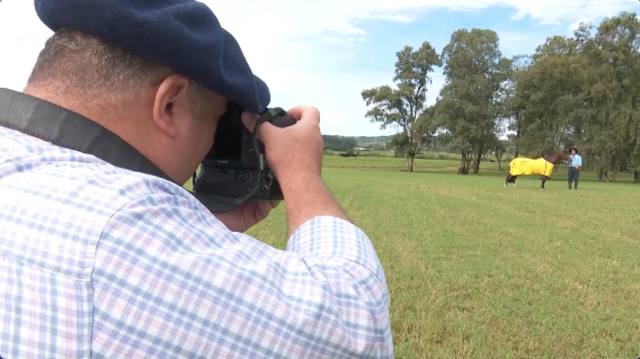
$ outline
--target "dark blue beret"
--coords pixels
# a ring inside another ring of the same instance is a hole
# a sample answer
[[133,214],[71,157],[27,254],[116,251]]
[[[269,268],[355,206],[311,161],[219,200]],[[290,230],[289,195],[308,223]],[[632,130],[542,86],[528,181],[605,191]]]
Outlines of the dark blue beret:
[[186,76],[207,88],[236,102],[249,111],[260,112],[265,109],[270,100],[269,89],[263,81],[253,74],[237,42],[231,34],[221,27],[219,22],[213,13],[205,4],[192,0],[35,0],[36,11],[41,20],[51,29],[69,28],[101,39],[128,52],[160,63]]

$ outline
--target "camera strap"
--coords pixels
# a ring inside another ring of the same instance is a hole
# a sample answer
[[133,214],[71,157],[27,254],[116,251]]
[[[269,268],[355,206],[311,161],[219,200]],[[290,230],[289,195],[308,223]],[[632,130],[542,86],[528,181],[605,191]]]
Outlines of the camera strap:
[[[85,117],[49,102],[22,93],[0,88],[0,125],[46,141],[59,146],[95,156],[115,166],[159,177],[175,183],[165,173],[128,143],[110,131]],[[212,212],[220,212],[226,210],[229,206],[224,199],[212,198],[208,196],[201,196],[190,192]]]

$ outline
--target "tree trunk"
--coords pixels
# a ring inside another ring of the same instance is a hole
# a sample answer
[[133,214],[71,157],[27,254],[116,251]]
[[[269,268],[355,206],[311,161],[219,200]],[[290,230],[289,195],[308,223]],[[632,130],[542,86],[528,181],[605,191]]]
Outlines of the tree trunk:
[[633,174],[634,182],[636,183],[640,183],[640,170],[634,170]]
[[502,155],[500,154],[499,156],[496,152],[496,158],[498,162],[498,167],[499,171],[502,171],[501,160]]
[[609,182],[608,171],[604,169],[601,168],[598,173],[598,175],[599,181],[604,182]]
[[471,154],[467,151],[463,149],[461,151],[461,167],[458,168],[458,174],[465,175],[469,174],[469,170],[471,165]]
[[515,150],[514,157],[512,158],[517,158],[519,155],[519,143],[518,139],[520,138],[521,131],[520,126],[518,126],[515,139]]
[[475,155],[473,166],[473,174],[477,174],[479,172],[479,168],[482,155],[482,149],[479,149]]
[[408,155],[407,158],[406,168],[407,172],[413,172],[414,166],[414,161],[415,155]]

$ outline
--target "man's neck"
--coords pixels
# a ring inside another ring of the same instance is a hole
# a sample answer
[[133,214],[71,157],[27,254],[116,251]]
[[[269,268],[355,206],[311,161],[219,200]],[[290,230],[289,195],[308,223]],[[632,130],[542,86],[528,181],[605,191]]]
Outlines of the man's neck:
[[38,98],[64,108],[68,110],[79,114],[95,122],[96,122],[93,115],[89,109],[84,105],[82,100],[73,100],[73,97],[59,96],[56,91],[50,91],[39,87],[27,86],[23,92],[28,95]]
[[135,127],[140,125],[140,121],[136,121],[136,113],[135,109],[126,109],[120,104],[109,103],[94,100],[90,102],[84,100],[73,96],[59,96],[57,92],[37,87],[27,86],[24,91],[24,93],[54,104],[81,115],[114,133],[144,154],[144,145],[139,143],[140,139],[130,134],[140,133],[145,131]]
[[134,148],[162,170],[166,171],[161,162],[161,154],[156,151],[157,144],[149,140],[155,137],[151,135],[141,137],[141,133],[152,134],[153,128],[146,126],[150,121],[144,121],[143,100],[136,102],[111,98],[100,101],[95,100],[88,102],[72,96],[60,96],[54,91],[32,86],[28,86],[23,93],[51,103],[83,116],[115,134]]

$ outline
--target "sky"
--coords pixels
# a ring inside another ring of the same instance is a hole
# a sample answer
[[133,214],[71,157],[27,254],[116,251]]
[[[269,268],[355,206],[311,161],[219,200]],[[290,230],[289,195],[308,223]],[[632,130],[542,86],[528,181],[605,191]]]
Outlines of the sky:
[[[547,37],[555,35],[569,36],[581,22],[597,23],[622,11],[640,11],[640,1],[633,0],[405,0],[203,0],[213,11],[223,26],[236,37],[254,73],[267,82],[271,91],[271,106],[288,108],[301,104],[315,105],[321,111],[321,129],[324,134],[351,136],[372,136],[394,134],[398,129],[390,128],[383,130],[365,117],[367,108],[360,94],[363,89],[393,84],[394,66],[397,52],[408,45],[416,49],[426,40],[440,53],[454,31],[463,28],[493,29],[499,35],[501,52],[507,57],[532,53]],[[22,90],[39,51],[51,32],[38,20],[31,0],[1,0],[0,6],[0,87]],[[427,95],[430,104],[435,102],[444,81],[441,68],[435,68]]]

